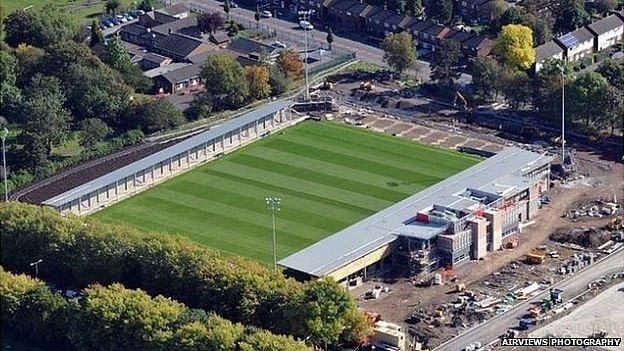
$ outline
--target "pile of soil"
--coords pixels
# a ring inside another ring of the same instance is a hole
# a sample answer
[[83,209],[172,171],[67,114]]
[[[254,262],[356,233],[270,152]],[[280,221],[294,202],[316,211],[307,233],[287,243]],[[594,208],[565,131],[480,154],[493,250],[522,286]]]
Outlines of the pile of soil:
[[609,232],[596,228],[586,229],[578,229],[559,229],[550,235],[550,239],[562,243],[573,243],[588,248],[595,248],[610,240],[611,236]]

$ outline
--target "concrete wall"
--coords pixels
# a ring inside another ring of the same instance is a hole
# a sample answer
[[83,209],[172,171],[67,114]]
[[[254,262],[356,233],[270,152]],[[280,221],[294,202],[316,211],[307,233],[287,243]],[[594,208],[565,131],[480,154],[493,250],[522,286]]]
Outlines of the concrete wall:
[[479,217],[467,221],[470,223],[472,235],[472,259],[480,259],[486,256],[487,252],[487,222],[485,218],[477,218]]
[[624,40],[624,25],[617,28],[606,33],[602,34],[597,37],[597,51],[601,51],[614,45]]

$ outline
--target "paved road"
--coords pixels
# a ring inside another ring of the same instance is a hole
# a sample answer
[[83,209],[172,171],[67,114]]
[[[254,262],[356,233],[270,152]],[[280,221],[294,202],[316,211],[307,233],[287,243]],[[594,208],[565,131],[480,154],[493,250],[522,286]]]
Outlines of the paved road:
[[[517,326],[519,318],[525,314],[531,302],[539,301],[549,296],[549,292],[547,291],[531,299],[522,303],[506,313],[495,317],[483,323],[466,333],[461,335],[438,347],[434,350],[442,350],[457,351],[462,350],[465,346],[478,341],[485,345],[497,339],[500,335],[504,333],[511,327]],[[563,281],[554,286],[564,290],[564,297],[571,298],[578,295],[587,289],[587,285],[591,282],[603,276],[612,274],[620,271],[624,269],[624,249],[619,251],[591,266],[579,272],[570,278]]]
[[[374,46],[344,38],[334,34],[334,39],[333,48],[340,51],[351,52],[356,52],[358,58],[367,61],[373,62],[385,66],[382,50]],[[291,42],[300,43],[303,39],[303,33],[296,23],[277,18],[263,18],[259,23],[277,32],[278,38],[287,40],[291,37]],[[186,4],[192,9],[195,7],[200,6],[206,9],[223,13],[222,3],[214,0],[177,0]],[[253,11],[238,7],[230,10],[230,17],[238,22],[255,24],[255,11]],[[321,46],[327,47],[326,39],[326,33],[315,29],[308,32],[308,37],[309,43],[315,42],[315,47],[310,43],[310,49]],[[424,61],[419,60],[415,69],[411,73],[415,74],[422,80],[428,80],[430,73],[429,63]]]

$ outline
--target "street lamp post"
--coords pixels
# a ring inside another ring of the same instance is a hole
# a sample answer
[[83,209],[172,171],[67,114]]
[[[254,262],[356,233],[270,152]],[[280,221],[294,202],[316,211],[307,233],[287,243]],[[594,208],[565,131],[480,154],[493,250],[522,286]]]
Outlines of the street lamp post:
[[35,268],[35,277],[38,277],[38,267],[39,263],[40,263],[44,260],[40,259],[36,261],[31,263],[30,264],[31,268],[33,265]]
[[274,271],[277,271],[277,256],[276,229],[276,225],[275,212],[280,210],[281,198],[275,197],[269,197],[265,198],[267,206],[271,210],[272,216],[272,224],[273,246],[273,255]]
[[7,175],[6,154],[6,139],[10,131],[6,128],[4,128],[1,135],[0,136],[2,143],[3,168],[4,186],[5,203],[6,202],[8,202],[8,190]]
[[562,103],[561,101],[562,109],[561,123],[562,129],[561,140],[562,150],[561,148],[562,154],[562,165],[565,172],[565,68],[562,64],[561,68],[562,86]]
[[[307,36],[308,28],[303,28],[304,32],[305,52],[305,78],[306,90],[305,97],[308,102],[310,100],[309,91],[309,84],[308,61],[308,40]],[[301,21],[305,21],[309,22],[311,16],[314,12],[314,10],[303,10],[298,12]]]

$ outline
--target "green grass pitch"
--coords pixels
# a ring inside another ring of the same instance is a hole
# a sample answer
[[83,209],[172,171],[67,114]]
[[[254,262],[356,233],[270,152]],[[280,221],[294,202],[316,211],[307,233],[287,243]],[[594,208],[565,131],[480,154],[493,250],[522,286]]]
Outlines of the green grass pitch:
[[277,213],[278,258],[283,258],[376,212],[478,162],[477,158],[357,128],[326,122],[304,122],[252,144],[220,159],[209,163],[96,213],[94,217],[111,222],[127,223],[142,230],[175,233],[188,237],[197,242],[220,250],[225,253],[245,256],[266,263],[272,262],[271,216],[264,199],[269,196],[282,197],[281,211]]

